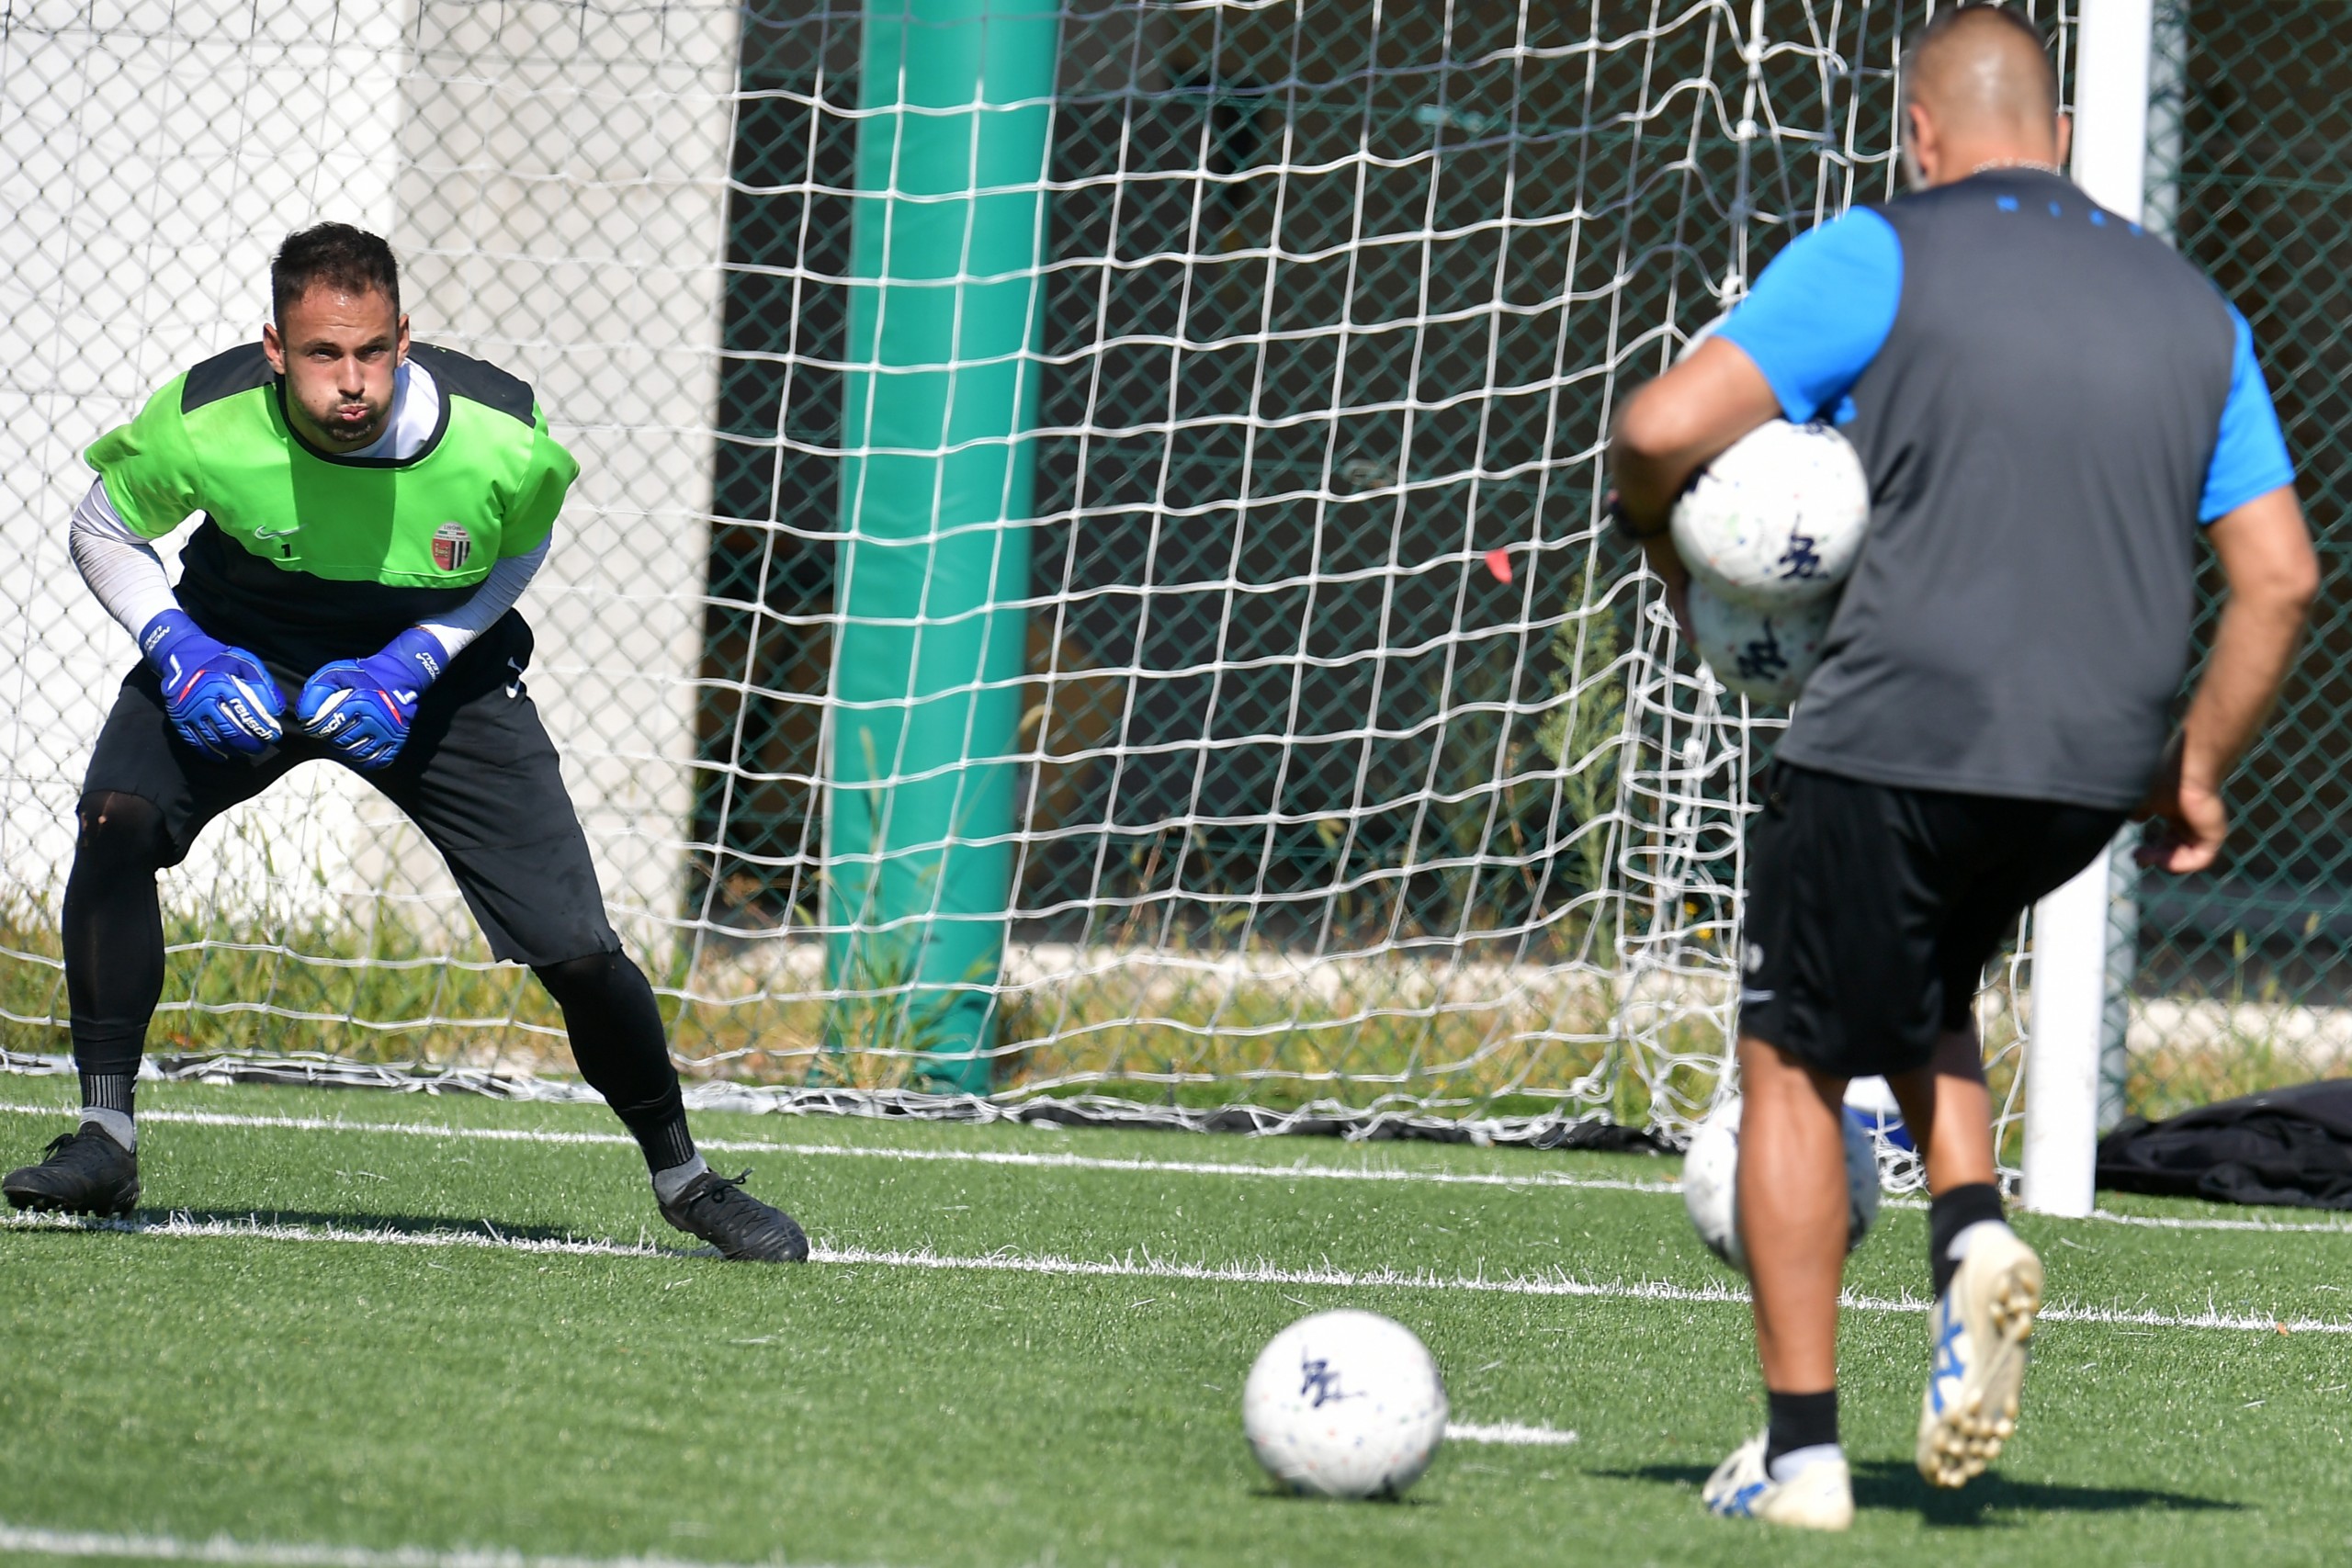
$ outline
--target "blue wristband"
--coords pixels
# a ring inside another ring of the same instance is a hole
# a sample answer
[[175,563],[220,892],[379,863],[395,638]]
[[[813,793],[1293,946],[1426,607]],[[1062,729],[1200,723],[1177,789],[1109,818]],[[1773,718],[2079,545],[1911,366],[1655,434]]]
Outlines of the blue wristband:
[[250,652],[223,643],[206,633],[184,611],[175,608],[158,613],[140,633],[141,650],[159,677],[166,718],[184,741],[212,758],[224,761],[257,755],[282,739],[283,699],[266,668]]
[[149,621],[140,634],[139,644],[143,658],[160,673],[168,673],[174,655],[186,646],[191,637],[218,646],[217,639],[209,638],[184,610],[175,607],[159,613]]
[[398,660],[414,673],[420,687],[429,685],[446,671],[448,656],[438,637],[421,626],[413,626],[399,634],[374,657],[379,660]]

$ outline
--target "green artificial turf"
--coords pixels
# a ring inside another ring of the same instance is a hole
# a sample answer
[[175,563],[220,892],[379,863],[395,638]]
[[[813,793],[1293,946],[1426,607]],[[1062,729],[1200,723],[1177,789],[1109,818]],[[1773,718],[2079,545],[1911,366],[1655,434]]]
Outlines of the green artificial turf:
[[[1919,1314],[1856,1310],[1845,1319],[1842,1395],[1861,1517],[1835,1541],[1702,1517],[1697,1483],[1762,1416],[1741,1303],[1521,1295],[1458,1287],[1513,1276],[1713,1288],[1736,1282],[1698,1247],[1672,1192],[1549,1185],[1470,1185],[814,1153],[815,1148],[1351,1169],[1662,1184],[1672,1161],[1519,1151],[701,1114],[705,1141],[797,1145],[713,1154],[840,1251],[1428,1273],[1438,1284],[1357,1286],[1042,1274],[870,1262],[764,1269],[672,1253],[640,1256],[0,1228],[0,1519],[16,1528],[290,1544],[855,1564],[1889,1562],[2310,1563],[2352,1560],[2352,1335],[2052,1321],[2040,1333],[2024,1424],[1996,1473],[1959,1494],[1929,1494],[1907,1462],[1926,1344]],[[141,1124],[145,1214],[345,1230],[685,1244],[658,1223],[629,1146],[188,1123],[151,1116]],[[1574,1429],[1573,1447],[1450,1446],[1403,1505],[1339,1505],[1277,1495],[1238,1435],[1238,1384],[1257,1348],[1291,1317],[1342,1303],[1389,1313],[1424,1336],[1446,1371],[1456,1420]],[[2352,1232],[2187,1231],[2025,1218],[2019,1228],[2045,1252],[2057,1306],[2352,1321]],[[142,1091],[142,1111],[607,1134],[599,1109],[353,1093],[171,1087]],[[1924,1213],[1892,1206],[1849,1270],[1858,1295],[1891,1301],[1923,1289]],[[28,1157],[61,1122],[0,1112],[0,1155]],[[64,1105],[67,1081],[0,1077],[0,1103]],[[2325,1220],[2138,1201],[2131,1211],[2157,1216]]]

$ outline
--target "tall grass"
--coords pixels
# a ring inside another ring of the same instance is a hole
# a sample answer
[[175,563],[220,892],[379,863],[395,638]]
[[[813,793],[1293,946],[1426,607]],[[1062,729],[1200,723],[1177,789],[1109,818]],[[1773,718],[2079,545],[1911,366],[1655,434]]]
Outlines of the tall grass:
[[[994,1080],[1001,1097],[1088,1093],[1193,1109],[1241,1102],[1284,1110],[1314,1102],[1463,1116],[1597,1112],[1624,1125],[1683,1125],[1713,1099],[1724,1044],[1717,998],[1681,995],[1636,1037],[1627,1020],[1657,1016],[1657,996],[1632,1009],[1613,976],[1508,964],[1418,964],[1397,960],[1304,967],[1278,952],[1241,954],[1104,949],[1072,954],[1057,976],[1032,975],[999,994]],[[452,952],[379,912],[371,923],[317,916],[239,925],[182,913],[168,918],[166,987],[148,1045],[156,1054],[323,1055],[368,1063],[571,1073],[559,1011],[526,970],[492,962],[477,939]],[[922,1086],[929,1040],[905,987],[880,968],[846,991],[828,992],[816,950],[773,940],[715,949],[657,976],[675,1056],[690,1075],[754,1083],[889,1089]],[[2241,1001],[2211,1026],[2133,1052],[2126,1103],[2148,1117],[2306,1079],[2339,1061],[2318,1062],[2271,1010]],[[0,1049],[35,1054],[64,1051],[66,1003],[54,910],[24,897],[0,905]],[[2000,1002],[1985,1012],[1986,1055],[2007,1164],[2018,1157],[2019,1042],[2013,987],[1996,981]]]
[[[1255,967],[1114,961],[1001,994],[995,1077],[1001,1095],[1094,1093],[1193,1108],[1245,1101],[1280,1109],[1317,1101],[1363,1108],[1407,1105],[1442,1114],[1527,1114],[1560,1108],[1647,1125],[1661,1093],[1685,1107],[1709,1099],[1721,1035],[1699,1018],[1656,1035],[1676,1060],[1645,1076],[1614,1024],[1615,993],[1602,981],[1495,965],[1473,971],[1368,962],[1310,984],[1273,955]],[[370,927],[322,918],[243,928],[181,914],[168,919],[164,1000],[149,1037],[154,1054],[323,1054],[364,1062],[570,1072],[558,1010],[524,969],[492,963],[477,943],[447,955],[380,916]],[[919,1086],[928,1041],[886,974],[844,995],[826,995],[813,963],[790,973],[723,953],[661,976],[674,1055],[690,1074],[752,1082],[888,1089]],[[52,911],[25,899],[0,909],[0,1045],[20,1054],[64,1051],[62,973]]]

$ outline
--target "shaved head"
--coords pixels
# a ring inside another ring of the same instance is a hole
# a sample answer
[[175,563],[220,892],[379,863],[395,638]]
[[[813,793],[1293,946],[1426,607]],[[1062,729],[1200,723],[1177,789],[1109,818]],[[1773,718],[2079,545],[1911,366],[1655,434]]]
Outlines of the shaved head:
[[1998,4],[1966,4],[1945,10],[1914,37],[1905,51],[1902,82],[1903,157],[1912,186],[1927,189],[1991,167],[2021,166],[2055,171],[2066,157],[2072,130],[2059,107],[2057,76],[2039,34],[2024,17]]
[[2057,76],[2038,33],[2025,18],[1996,4],[1969,4],[1943,13],[1920,31],[1907,53],[1904,70],[1904,102],[1924,106],[1949,133],[1973,138],[2048,136],[2059,110]]

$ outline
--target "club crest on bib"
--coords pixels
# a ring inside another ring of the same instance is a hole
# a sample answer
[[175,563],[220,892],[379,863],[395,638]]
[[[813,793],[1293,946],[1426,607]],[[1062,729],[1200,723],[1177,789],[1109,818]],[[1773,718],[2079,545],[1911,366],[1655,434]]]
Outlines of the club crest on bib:
[[464,525],[455,521],[443,524],[436,528],[431,541],[432,557],[436,567],[443,571],[454,572],[461,569],[470,555],[473,546],[470,535]]

